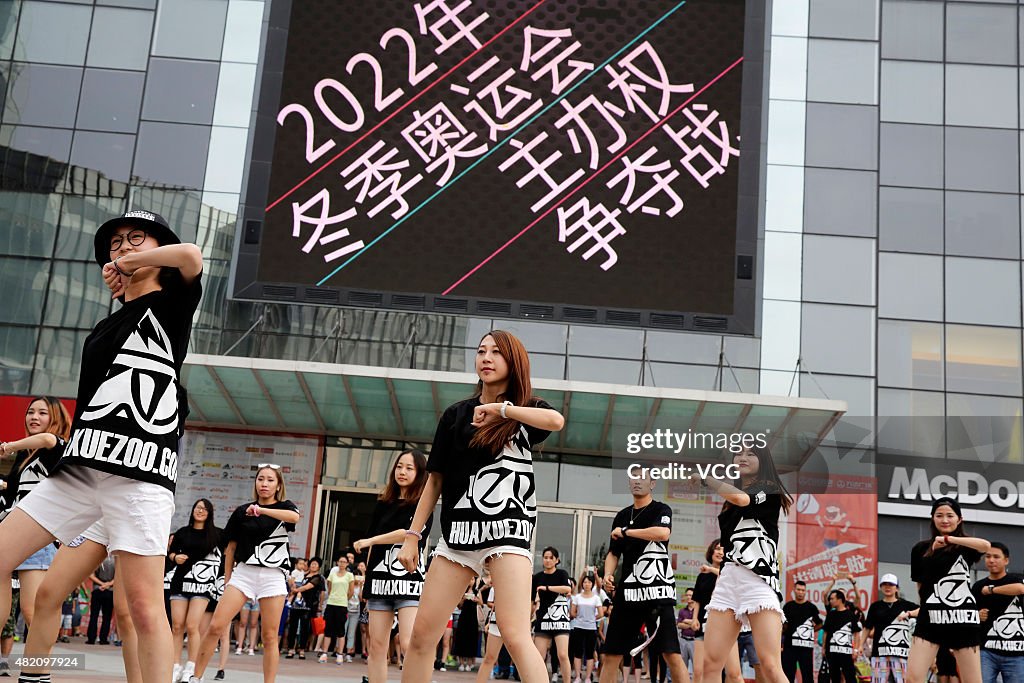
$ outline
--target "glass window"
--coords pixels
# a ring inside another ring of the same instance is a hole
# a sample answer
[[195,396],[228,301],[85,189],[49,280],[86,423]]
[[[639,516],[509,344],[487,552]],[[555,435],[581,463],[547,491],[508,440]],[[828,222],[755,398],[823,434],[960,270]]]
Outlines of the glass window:
[[792,372],[800,355],[801,306],[799,302],[765,300],[763,304],[762,318],[763,322],[761,364],[764,369],[782,370]]
[[1017,174],[1019,170],[1018,159],[1019,142],[1017,131],[988,129],[945,127],[947,169],[946,176],[946,188],[958,189],[1017,193],[1019,181]]
[[90,329],[110,313],[111,299],[109,289],[105,286],[95,262],[65,261],[56,261],[49,282],[49,293],[45,312],[43,318],[43,324],[71,328]]
[[125,7],[141,9],[155,9],[157,4],[157,0],[96,0],[96,4],[101,6],[105,5]]
[[[820,374],[812,368],[813,377],[805,372],[800,374],[799,385],[799,395],[806,397],[840,399],[847,402],[848,410],[843,419],[848,424],[853,418],[874,415],[875,383],[873,379],[841,375]],[[862,435],[862,430],[858,429],[858,437]]]
[[801,297],[801,264],[803,252],[802,237],[799,233],[784,233],[766,230],[764,238],[764,261],[765,261],[763,290],[764,298],[799,301]]
[[943,332],[941,324],[891,320],[878,320],[878,381],[880,385],[920,389],[943,390]]
[[878,43],[862,41],[810,39],[808,43],[807,74],[807,99],[811,101],[856,104],[878,104]]
[[562,324],[535,322],[530,322],[519,320],[495,320],[482,327],[480,333],[467,340],[473,347],[474,356],[476,351],[478,341],[488,331],[494,329],[507,330],[519,338],[530,353],[539,352],[561,354],[565,355],[567,338],[569,334],[569,326]]
[[1019,329],[1012,329],[958,325],[947,325],[946,330],[946,366],[947,390],[957,392],[1008,395],[1021,395],[1021,334]]
[[811,103],[807,103],[806,127],[806,162],[808,166],[816,166],[870,170],[877,170],[878,111],[876,107]]
[[880,187],[879,192],[879,249],[887,251],[901,251],[943,254],[943,192],[939,190],[930,190],[906,188]]
[[134,135],[83,131],[77,131],[74,136],[71,161],[74,165],[98,171],[102,175],[110,179],[126,182],[130,181],[130,171],[135,139]]
[[[30,393],[30,384],[37,337],[37,327],[20,327],[0,326],[0,392],[7,394],[24,395]],[[72,396],[76,395],[74,388],[72,391],[61,395]]]
[[84,64],[93,7],[25,0],[22,5],[14,54],[14,59],[25,62],[78,65]]
[[921,2],[917,0],[884,0],[882,7],[881,50],[883,58],[943,61],[944,8],[943,3],[929,2]]
[[172,121],[178,123],[212,123],[219,67],[212,62],[160,59],[154,58],[151,62],[148,73],[141,117],[148,120]]
[[817,168],[806,168],[806,178],[804,231],[810,233],[872,237],[876,235],[877,195],[878,178],[877,173]]
[[836,373],[864,375],[874,374],[874,310],[866,307],[813,304],[803,304],[802,311],[801,346],[803,361],[812,373]]
[[810,36],[872,40],[878,40],[878,0],[867,0],[863,2],[850,2],[846,0],[810,0]]
[[616,384],[638,385],[641,375],[641,362],[598,358],[589,358],[572,356],[568,360],[568,379]]
[[253,96],[256,71],[256,65],[221,63],[213,120],[214,125],[233,126],[248,128],[254,103]]
[[760,357],[760,340],[755,337],[725,336],[724,339],[726,356],[729,361],[734,367],[739,366],[754,368],[758,368],[760,365],[759,361]]
[[259,58],[259,52],[261,41],[262,24],[264,12],[264,3],[260,0],[232,0],[229,5],[227,13],[225,36],[222,57],[223,61],[256,64]]
[[205,126],[163,123],[143,121],[141,124],[133,173],[143,180],[187,188],[202,189],[211,127]]
[[800,166],[804,165],[805,121],[805,102],[772,100],[769,103],[767,163]]
[[228,4],[227,0],[177,0],[173,2],[161,2],[158,8],[153,55],[213,60],[220,60]]
[[957,258],[947,258],[945,271],[946,317],[948,322],[988,325],[1001,325],[1020,326],[1021,318],[1020,291],[1021,287],[1020,261],[1005,261],[989,259]]
[[773,35],[796,36],[806,36],[808,32],[809,10],[807,2],[788,3],[782,2],[774,2],[772,6],[771,30]]
[[93,260],[93,236],[100,225],[108,219],[125,211],[125,199],[112,197],[88,197],[68,195],[64,199],[60,212],[60,238],[56,243],[55,258],[70,259]]
[[802,100],[806,98],[807,87],[807,39],[803,38],[776,36],[771,39],[771,50],[769,92],[769,98],[776,99]]
[[246,157],[246,147],[248,130],[244,128],[214,127],[211,134],[205,181],[205,189],[213,191],[240,192]]
[[990,194],[977,192],[949,192],[945,194],[945,248],[947,255],[984,256],[1000,258],[1019,253],[1020,243],[1019,198],[1015,195]]
[[946,393],[948,459],[967,460],[986,463],[1006,462],[1011,454],[1019,458],[1022,427],[1022,401],[1018,398],[970,395]]
[[827,236],[805,235],[803,247],[803,300],[808,301],[865,305],[874,305],[876,240],[868,239]]
[[81,103],[78,113],[77,128],[110,132],[133,133],[137,130],[145,74],[131,72],[100,69],[86,69],[82,84]]
[[154,13],[150,11],[102,7],[96,8],[88,54],[86,62],[88,66],[145,71],[147,66]]
[[52,394],[60,396],[76,396],[80,371],[82,345],[90,331],[62,330],[42,327],[35,359],[36,371],[33,377],[32,392],[38,394]]
[[880,253],[879,258],[879,315],[883,317],[939,321],[943,320],[942,297],[942,257],[908,254]]
[[[67,171],[66,167],[61,163],[54,164],[50,162],[67,162],[70,158],[72,131],[28,126],[6,126],[0,126],[0,144],[14,150],[26,152],[45,158],[36,160],[41,169],[40,177],[33,177],[36,168],[27,170],[21,167],[4,169],[5,182],[11,190],[26,187],[37,189],[41,187],[51,191],[61,182]],[[19,161],[13,156],[6,161],[10,165]]]
[[945,449],[945,415],[944,394],[935,392],[883,389],[878,389],[878,425],[877,436],[879,449],[924,457],[943,457]]
[[609,328],[582,326],[574,326],[570,328],[568,352],[573,355],[585,355],[637,359],[641,359],[643,352],[644,334],[642,330],[614,329]]
[[910,123],[943,124],[943,65],[936,63],[883,60],[881,68],[881,120]]
[[943,188],[943,128],[936,126],[882,123],[881,128],[880,157],[880,183],[887,185],[936,188]]
[[[654,362],[646,364],[643,385],[648,386],[682,388],[711,391],[717,389],[717,382],[718,370],[717,366],[697,365],[691,365],[676,363],[665,363]],[[723,370],[728,375],[727,368]]]
[[7,60],[11,59],[15,42],[18,19],[21,4],[21,0],[11,0],[7,2],[0,3],[0,60]]
[[5,103],[3,119],[6,124],[25,124],[73,129],[83,71],[79,68],[29,64],[14,64],[11,71],[11,79]]
[[0,193],[0,253],[15,256],[27,256],[50,257],[53,248],[61,197],[59,195],[35,193],[6,191]]
[[765,220],[765,229],[789,232],[801,232],[803,223],[804,201],[804,167],[800,166],[784,166],[769,163],[767,167]]
[[0,291],[3,295],[0,299],[0,319],[8,323],[38,325],[41,319],[44,305],[46,282],[49,277],[50,262],[45,260],[18,258],[0,258]]
[[955,62],[1002,64],[1017,64],[1016,8],[956,3],[948,3],[946,26],[946,62]]
[[1004,128],[1016,128],[1018,120],[1018,98],[1016,93],[1018,73],[1017,67],[1006,67],[946,64],[945,124],[957,126],[984,126]]
[[693,363],[718,364],[722,341],[720,336],[708,334],[699,334],[650,330],[647,334],[645,347],[647,360],[678,362],[684,361]]

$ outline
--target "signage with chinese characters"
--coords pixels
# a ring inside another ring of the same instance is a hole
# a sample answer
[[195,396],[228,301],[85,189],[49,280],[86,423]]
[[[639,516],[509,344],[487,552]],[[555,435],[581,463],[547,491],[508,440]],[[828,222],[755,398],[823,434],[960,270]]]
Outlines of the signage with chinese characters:
[[745,0],[613,0],[581,3],[562,0],[382,0],[372,3],[278,0],[273,5],[249,184],[244,198],[236,297],[528,316],[673,327],[752,332],[757,211],[763,35],[748,36],[743,27],[764,8],[747,7]]

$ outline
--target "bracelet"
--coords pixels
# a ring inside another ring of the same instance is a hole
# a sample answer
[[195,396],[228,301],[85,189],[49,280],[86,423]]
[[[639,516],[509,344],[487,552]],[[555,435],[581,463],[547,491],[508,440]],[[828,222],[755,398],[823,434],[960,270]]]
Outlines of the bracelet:
[[422,540],[423,537],[421,532],[416,531],[412,529],[405,530],[405,536],[415,536],[418,540]]
[[500,416],[504,419],[508,419],[506,413],[506,409],[510,406],[514,406],[513,402],[508,401],[504,401],[500,408]]
[[944,535],[944,541],[946,545],[950,545],[949,536],[950,535]]
[[126,273],[119,268],[118,262],[121,257],[120,256],[111,262],[114,266],[116,271],[121,275],[126,277],[130,277],[132,276]]

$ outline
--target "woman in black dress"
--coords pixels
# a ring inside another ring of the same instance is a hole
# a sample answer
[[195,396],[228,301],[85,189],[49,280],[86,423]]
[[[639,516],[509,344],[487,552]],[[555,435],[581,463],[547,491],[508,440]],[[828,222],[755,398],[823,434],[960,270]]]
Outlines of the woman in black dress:
[[929,538],[918,543],[911,549],[911,578],[919,585],[920,605],[907,665],[907,683],[924,683],[940,648],[949,648],[955,657],[961,683],[981,683],[981,674],[979,645],[983,636],[976,600],[970,589],[970,569],[991,547],[986,539],[968,537],[964,531],[962,514],[958,502],[951,498],[940,498],[933,501]]
[[478,605],[482,604],[480,594],[479,579],[475,579],[473,585],[468,587],[459,606],[460,612],[454,632],[451,650],[451,655],[459,659],[459,671],[470,671],[475,659],[479,654],[480,633],[477,612]]

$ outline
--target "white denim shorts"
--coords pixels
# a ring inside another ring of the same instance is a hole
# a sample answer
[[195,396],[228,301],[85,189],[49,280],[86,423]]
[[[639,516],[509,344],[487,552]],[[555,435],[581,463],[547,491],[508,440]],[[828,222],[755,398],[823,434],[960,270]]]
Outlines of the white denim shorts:
[[[32,492],[18,503],[17,507],[21,509],[63,544],[69,545],[88,529],[87,539],[106,544],[110,553],[123,551],[142,556],[161,556],[165,554],[174,510],[173,493],[160,485],[139,481],[81,466],[73,465],[63,469],[39,483]],[[99,532],[94,526],[98,522],[103,522]]]
[[776,612],[784,619],[782,608],[777,595],[764,580],[748,568],[729,562],[722,567],[711,598],[707,606],[708,610],[734,612],[736,620],[742,625],[749,627],[748,614],[771,609]]
[[482,576],[484,568],[490,558],[506,554],[522,555],[533,562],[533,552],[527,549],[507,545],[477,550],[456,550],[449,547],[442,537],[433,552],[434,556],[442,557],[473,570],[478,576]]
[[247,600],[251,601],[288,595],[288,588],[284,573],[281,569],[254,565],[238,564],[233,569],[228,586],[232,586],[244,594]]

